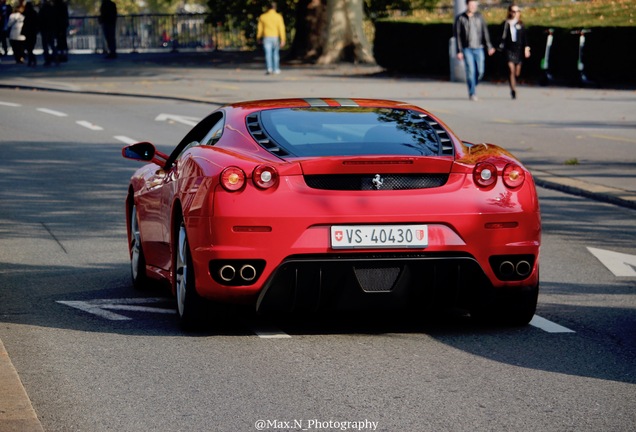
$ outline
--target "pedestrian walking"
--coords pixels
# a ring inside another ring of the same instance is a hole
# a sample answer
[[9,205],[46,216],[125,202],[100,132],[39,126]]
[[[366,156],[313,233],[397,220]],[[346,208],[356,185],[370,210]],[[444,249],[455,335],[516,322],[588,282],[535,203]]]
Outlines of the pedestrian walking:
[[44,62],[44,66],[50,66],[52,62],[58,65],[59,57],[56,43],[55,32],[56,27],[55,20],[55,11],[51,0],[43,0],[40,6],[39,15],[40,30],[42,45]]
[[53,0],[54,24],[53,28],[57,54],[59,62],[68,62],[68,50],[67,35],[69,24],[69,15],[67,3],[63,0]]
[[456,52],[457,58],[465,63],[466,79],[470,100],[477,101],[476,89],[485,72],[485,55],[484,50],[486,50],[489,56],[493,55],[495,50],[491,43],[489,34],[487,24],[482,14],[478,10],[479,4],[477,0],[466,0],[467,9],[456,17],[454,25],[454,34],[456,42]]
[[25,47],[27,59],[27,66],[31,67],[35,67],[37,62],[36,57],[33,52],[37,41],[37,36],[39,31],[38,14],[32,2],[30,1],[25,4],[24,15],[24,21],[22,31],[22,33],[25,37]]
[[2,46],[3,51],[2,55],[4,56],[8,55],[8,47],[7,40],[9,37],[8,27],[8,23],[9,17],[13,11],[11,6],[7,2],[6,0],[0,0],[0,42]]
[[9,37],[10,43],[16,63],[20,64],[24,63],[25,47],[25,42],[26,38],[22,33],[24,22],[24,6],[22,5],[17,6],[9,17],[7,27],[9,31]]
[[257,40],[263,45],[265,56],[267,74],[280,74],[280,48],[284,48],[286,43],[286,34],[284,20],[281,14],[277,12],[277,6],[276,2],[271,2],[268,10],[259,17],[257,28]]
[[102,0],[100,11],[99,22],[102,27],[107,46],[107,51],[106,59],[113,59],[117,58],[116,47],[116,24],[118,12],[116,4],[111,0]]
[[508,7],[507,18],[502,24],[503,28],[502,38],[498,48],[503,52],[507,67],[511,98],[516,99],[517,94],[516,89],[517,79],[520,75],[523,60],[530,57],[530,48],[528,44],[525,27],[521,19],[521,8],[516,4],[513,3]]

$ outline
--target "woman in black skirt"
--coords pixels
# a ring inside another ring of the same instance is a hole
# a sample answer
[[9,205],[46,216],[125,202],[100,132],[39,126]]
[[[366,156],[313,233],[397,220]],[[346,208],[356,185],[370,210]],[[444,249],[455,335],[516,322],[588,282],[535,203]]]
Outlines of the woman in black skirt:
[[524,58],[530,58],[530,48],[527,43],[526,31],[523,23],[520,18],[520,10],[519,6],[513,3],[509,7],[506,21],[504,21],[502,39],[499,47],[503,52],[508,68],[510,89],[512,99],[516,99],[516,80],[519,76],[521,72],[521,66]]

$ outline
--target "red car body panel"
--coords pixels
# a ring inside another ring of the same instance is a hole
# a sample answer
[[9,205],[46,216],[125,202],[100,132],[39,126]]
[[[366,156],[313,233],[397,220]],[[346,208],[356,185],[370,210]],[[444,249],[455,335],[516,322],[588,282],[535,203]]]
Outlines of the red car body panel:
[[[311,106],[316,100],[289,99],[240,103],[220,108],[224,121],[222,136],[215,145],[198,145],[185,150],[174,165],[166,167],[151,163],[139,169],[130,181],[129,206],[136,205],[147,275],[153,278],[166,280],[174,287],[174,268],[176,244],[174,219],[176,214],[183,214],[192,256],[197,292],[203,298],[226,302],[254,302],[273,284],[284,263],[297,257],[310,257],[320,260],[356,258],[373,260],[375,256],[393,260],[418,254],[416,259],[461,258],[475,261],[494,290],[537,285],[541,228],[539,204],[531,174],[510,154],[502,148],[488,144],[472,145],[461,141],[436,117],[420,108],[399,102],[356,99],[352,102],[361,107],[381,107],[407,109],[425,114],[448,133],[454,154],[429,157],[394,155],[374,155],[280,158],[254,140],[246,124],[246,117],[261,110]],[[424,224],[428,226],[428,246],[418,249],[386,248],[334,250],[330,244],[330,227],[334,225],[382,225],[387,224]],[[357,174],[372,176],[378,174],[421,173],[447,175],[448,179],[442,186],[425,189],[389,190],[325,190],[308,187],[305,176]],[[253,262],[263,263],[256,278],[245,283],[223,283],[216,273],[214,262]],[[499,256],[531,256],[530,269],[521,276],[502,280],[491,260]],[[256,187],[251,177],[254,168],[263,164],[272,165],[280,176],[277,186],[266,190]],[[246,174],[246,185],[238,191],[228,191],[221,184],[220,174],[228,166],[240,167]],[[474,180],[475,165],[481,162],[491,162],[496,168],[498,179],[492,187],[479,187]],[[500,179],[506,164],[518,164],[526,180],[518,187],[510,188]],[[336,108],[343,103],[337,99],[320,99],[322,103]],[[131,223],[129,210],[128,214],[129,242]]]

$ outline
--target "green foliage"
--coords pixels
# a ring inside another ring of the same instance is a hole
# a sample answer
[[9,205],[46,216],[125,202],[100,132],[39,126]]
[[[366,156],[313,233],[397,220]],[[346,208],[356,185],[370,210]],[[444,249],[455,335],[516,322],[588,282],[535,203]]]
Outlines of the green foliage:
[[437,6],[439,0],[365,0],[365,9],[368,15],[372,17],[386,17],[393,11],[400,11],[409,14],[415,10],[429,10]]
[[146,8],[148,12],[153,13],[173,13],[177,12],[177,8],[183,3],[176,0],[146,0]]
[[[203,0],[192,0],[185,2],[181,0],[146,0],[143,2],[136,0],[112,0],[117,4],[118,15],[124,15],[150,13],[176,13],[179,9],[183,7],[184,3],[194,3],[205,4]],[[101,0],[67,0],[73,15],[77,16],[82,15],[99,15]]]
[[[531,0],[517,2],[522,5],[522,18],[526,25],[563,27],[568,28],[595,27],[633,27],[636,23],[636,14],[634,6],[634,0],[581,0],[577,1],[567,0]],[[413,15],[407,18],[396,18],[415,22],[436,23],[452,23],[454,19],[451,0],[444,0],[444,5],[449,7],[432,11],[428,10],[420,10],[414,11]],[[482,5],[481,11],[488,22],[498,23],[504,20],[506,15],[506,5],[494,7],[486,7]]]
[[[259,15],[265,11],[270,4],[270,0],[206,0],[210,13],[208,21],[216,25],[220,23],[226,28],[241,28],[249,38],[254,37],[256,24]],[[415,9],[434,8],[440,0],[365,0],[365,11],[371,18],[386,17],[392,9],[411,13]],[[297,18],[296,14],[300,4],[309,2],[306,0],[277,0],[278,11],[283,15],[288,31],[293,30]],[[322,0],[326,5],[326,0]]]
[[[258,18],[262,13],[266,11],[271,2],[267,0],[208,0],[207,3],[210,13],[207,20],[214,25],[220,25],[226,29],[242,29],[246,37],[253,40],[256,35],[256,27]],[[295,21],[295,12],[296,6],[299,0],[277,0],[277,10],[283,15],[288,33],[293,28]]]

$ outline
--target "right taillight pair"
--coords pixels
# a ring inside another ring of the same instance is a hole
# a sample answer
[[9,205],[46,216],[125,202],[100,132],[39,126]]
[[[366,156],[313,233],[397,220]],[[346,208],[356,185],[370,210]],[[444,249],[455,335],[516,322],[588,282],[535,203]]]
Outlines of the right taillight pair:
[[[476,165],[473,172],[473,177],[476,184],[482,188],[488,188],[495,185],[497,181],[498,174],[496,166],[492,163],[488,162],[481,162]],[[517,188],[523,184],[525,180],[525,172],[519,165],[512,163],[508,163],[503,169],[501,174],[503,182],[507,187],[512,189]]]

